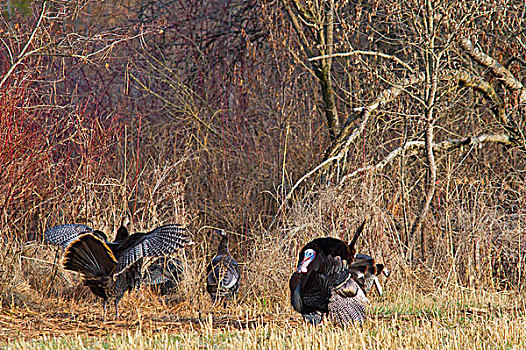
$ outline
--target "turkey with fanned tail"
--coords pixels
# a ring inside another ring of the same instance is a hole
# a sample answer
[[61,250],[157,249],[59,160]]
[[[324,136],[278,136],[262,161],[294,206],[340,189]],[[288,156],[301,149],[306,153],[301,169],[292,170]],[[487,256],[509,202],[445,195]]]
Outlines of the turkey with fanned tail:
[[240,276],[238,263],[230,254],[228,246],[228,238],[224,230],[215,230],[215,233],[218,234],[221,238],[216,255],[207,266],[206,290],[211,295],[213,302],[231,300],[239,289],[239,284]]
[[294,309],[303,315],[304,320],[314,324],[321,322],[324,315],[328,315],[333,320],[343,326],[355,322],[362,323],[365,318],[365,307],[368,301],[362,289],[353,278],[349,264],[353,261],[356,252],[355,247],[357,240],[365,225],[365,220],[356,231],[350,245],[338,239],[328,237],[315,239],[304,246],[300,252],[296,272],[294,272],[289,281],[289,286],[291,294],[291,303]]
[[93,293],[104,300],[103,319],[105,314],[107,301],[111,298],[115,300],[116,316],[119,317],[118,304],[124,293],[138,287],[142,279],[141,270],[144,258],[149,257],[161,257],[172,253],[188,244],[192,243],[188,236],[186,228],[178,224],[166,224],[147,233],[137,233],[130,235],[127,227],[129,220],[125,218],[118,231],[114,242],[108,242],[106,236],[103,232],[92,229],[85,225],[73,224],[59,225],[47,230],[44,234],[44,242],[51,244],[60,245],[65,251],[63,259],[64,268],[81,274],[84,285],[88,286]]

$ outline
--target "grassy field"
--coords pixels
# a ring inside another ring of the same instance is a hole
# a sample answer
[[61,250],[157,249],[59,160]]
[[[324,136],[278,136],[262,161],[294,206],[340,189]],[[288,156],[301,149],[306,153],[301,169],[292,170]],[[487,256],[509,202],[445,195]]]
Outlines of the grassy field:
[[189,303],[165,303],[154,299],[150,293],[144,292],[123,299],[123,319],[102,322],[100,318],[101,307],[92,301],[74,302],[50,299],[36,311],[34,307],[4,309],[0,315],[2,346],[8,349],[265,349],[434,349],[520,349],[526,347],[526,310],[523,296],[516,293],[473,291],[466,289],[453,288],[431,291],[422,291],[415,287],[389,285],[389,289],[383,298],[373,298],[368,313],[368,321],[361,327],[342,329],[327,322],[316,328],[303,323],[287,304],[286,300],[263,307],[257,302],[247,302],[226,308],[214,307],[199,311],[194,310]]

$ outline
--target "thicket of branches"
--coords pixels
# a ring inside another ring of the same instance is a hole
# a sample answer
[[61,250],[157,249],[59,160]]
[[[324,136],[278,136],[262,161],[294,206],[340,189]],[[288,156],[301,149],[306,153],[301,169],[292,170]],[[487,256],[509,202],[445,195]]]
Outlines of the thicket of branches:
[[327,234],[346,237],[355,222],[368,215],[373,224],[363,249],[384,257],[391,265],[420,266],[426,272],[453,272],[455,283],[476,284],[488,277],[517,281],[522,263],[525,220],[526,106],[526,29],[524,1],[318,1],[284,0],[268,3],[254,0],[52,1],[9,1],[2,7],[0,59],[0,172],[4,180],[0,186],[1,223],[4,246],[17,236],[23,240],[39,238],[44,226],[80,220],[112,229],[126,210],[145,227],[160,221],[184,221],[197,229],[205,225],[220,226],[238,234],[234,252],[242,259],[261,242],[279,242],[281,250],[292,256],[301,239],[295,236],[298,228],[308,237]]

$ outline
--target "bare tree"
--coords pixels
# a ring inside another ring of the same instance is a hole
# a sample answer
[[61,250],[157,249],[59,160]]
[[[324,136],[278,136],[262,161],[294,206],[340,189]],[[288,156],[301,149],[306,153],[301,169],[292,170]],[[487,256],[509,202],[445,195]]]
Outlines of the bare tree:
[[[420,247],[421,256],[425,256],[425,233],[421,226],[430,211],[439,180],[440,159],[460,145],[480,147],[494,143],[525,149],[524,126],[521,116],[524,112],[526,90],[521,82],[525,73],[519,56],[525,52],[524,33],[515,31],[518,23],[525,23],[518,6],[505,2],[493,3],[441,1],[427,0],[423,3],[414,1],[390,1],[384,4],[340,2],[335,8],[332,33],[331,44],[345,50],[328,52],[315,52],[306,43],[315,42],[317,47],[323,47],[319,34],[310,36],[306,33],[315,33],[313,17],[326,19],[331,11],[322,10],[326,5],[315,2],[300,4],[296,1],[284,2],[284,8],[306,56],[297,56],[298,61],[322,65],[329,60],[334,60],[329,66],[331,81],[341,82],[334,91],[335,100],[349,116],[338,129],[328,126],[332,141],[326,150],[323,162],[316,166],[292,186],[286,199],[290,199],[293,191],[314,174],[321,173],[323,181],[334,181],[343,185],[364,172],[380,171],[398,157],[411,157],[424,150],[426,180],[418,207],[406,234],[407,255],[410,259],[416,246]],[[352,164],[360,159],[357,141],[360,137],[379,140],[370,145],[364,140],[363,147],[375,147],[374,144],[395,145],[389,138],[400,144],[381,156],[381,152],[368,152],[373,156],[362,167]],[[508,62],[515,67],[513,73],[482,48],[497,50],[493,44],[498,41],[500,50],[507,50]],[[374,117],[388,113],[392,125],[404,125],[404,129],[390,129],[386,126],[376,135],[367,129],[383,127]],[[501,22],[501,27],[492,26],[491,38],[485,32],[484,43],[472,44],[477,37],[484,35],[485,25],[494,14]],[[465,104],[477,105],[478,117],[472,117],[459,107]],[[497,16],[503,10],[513,14],[506,20]],[[469,95],[458,87],[472,88]],[[490,15],[482,14],[488,7]]]
[[303,50],[308,57],[318,56],[321,59],[314,61],[310,61],[310,69],[319,81],[323,104],[323,109],[328,129],[331,140],[334,140],[339,132],[340,123],[336,106],[334,91],[332,80],[332,56],[334,45],[335,12],[336,8],[334,0],[326,1],[315,1],[283,0],[283,6],[298,37]]

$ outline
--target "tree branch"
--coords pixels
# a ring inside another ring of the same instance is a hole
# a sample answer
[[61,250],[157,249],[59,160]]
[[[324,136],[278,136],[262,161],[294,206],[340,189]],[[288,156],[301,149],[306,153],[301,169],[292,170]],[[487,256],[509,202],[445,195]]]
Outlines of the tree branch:
[[307,56],[313,56],[313,49],[309,44],[306,36],[301,26],[297,17],[293,11],[290,5],[290,0],[283,0],[283,5],[290,20],[300,40],[300,42]]
[[6,73],[2,78],[0,82],[0,89],[9,77],[13,72],[18,65],[27,57],[34,53],[38,52],[38,49],[30,51],[29,54],[27,51],[34,39],[37,31],[39,29],[46,12],[46,6],[48,2],[44,1],[42,5],[42,9],[40,15],[36,24],[32,32],[31,33],[29,38],[25,45],[9,69]]
[[[460,139],[451,139],[436,143],[433,144],[433,150],[438,153],[442,153],[454,150],[459,148],[468,146],[480,148],[486,144],[494,143],[498,144],[511,145],[516,142],[512,136],[505,134],[482,134],[478,136],[470,136]],[[340,186],[349,179],[351,179],[360,174],[369,171],[380,171],[397,157],[402,156],[407,157],[416,155],[425,148],[425,141],[409,141],[402,146],[392,151],[383,159],[375,165],[369,165],[358,169],[349,174],[345,175],[340,182]]]
[[[436,95],[438,88],[438,68],[437,49],[435,46],[435,33],[434,15],[435,11],[432,0],[425,0],[426,12],[423,19],[425,29],[426,47],[424,53],[425,77],[424,93],[425,95],[424,113],[426,126],[425,135],[425,145],[427,164],[427,175],[426,194],[419,211],[412,225],[409,237],[412,237],[412,243],[415,243],[415,235],[420,231],[420,249],[422,258],[426,255],[425,248],[426,248],[425,231],[421,229],[422,224],[429,211],[432,200],[436,191],[437,168],[435,159],[434,148],[434,132]],[[408,253],[412,256],[413,252],[411,248]]]
[[513,75],[510,71],[503,66],[496,60],[474,46],[470,39],[462,36],[459,40],[460,46],[478,63],[483,66],[490,69],[495,76],[511,91],[517,91],[519,94],[519,103],[526,103],[526,90],[522,83],[517,79]]
[[401,81],[399,85],[394,86],[381,92],[380,94],[373,102],[366,106],[356,110],[362,112],[362,120],[359,126],[353,130],[351,124],[346,125],[340,132],[337,138],[328,151],[325,158],[330,158],[337,156],[339,160],[344,156],[351,144],[363,131],[372,112],[396,99],[407,87],[423,82],[424,78],[424,73],[413,75]]
[[[334,14],[334,1],[330,1],[323,3],[324,11],[326,17],[320,16],[316,17],[312,12],[306,9],[296,0],[282,0],[283,6],[299,39],[300,43],[308,58],[315,55],[315,49],[318,54],[332,53],[333,46]],[[331,78],[332,62],[329,57],[318,62],[311,62],[314,72],[319,81],[323,104],[323,108],[331,140],[335,139],[340,127]],[[300,22],[302,18],[307,18],[317,24],[312,28],[304,20],[305,28],[311,29],[310,34],[314,37],[315,45],[309,44],[309,40],[305,31]]]
[[473,75],[464,70],[459,70],[453,75],[459,82],[461,84],[479,91],[484,94],[487,98],[491,100],[493,104],[492,108],[496,116],[502,123],[507,124],[508,120],[502,99],[500,97],[496,92],[492,85],[490,84],[482,78],[478,76]]
[[308,61],[314,61],[329,58],[340,57],[344,57],[358,55],[364,55],[375,56],[384,58],[392,60],[399,64],[410,71],[411,73],[415,72],[413,68],[408,64],[397,57],[393,55],[390,55],[379,52],[373,51],[354,50],[349,52],[343,53],[336,53],[325,55],[318,56],[309,58]]

